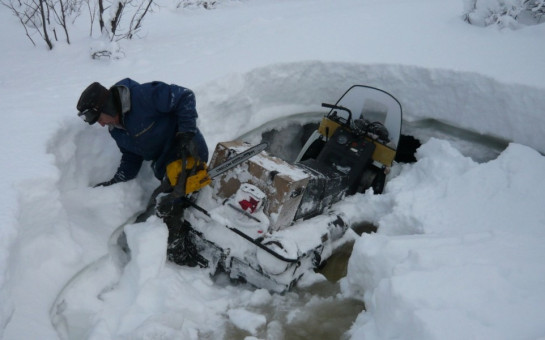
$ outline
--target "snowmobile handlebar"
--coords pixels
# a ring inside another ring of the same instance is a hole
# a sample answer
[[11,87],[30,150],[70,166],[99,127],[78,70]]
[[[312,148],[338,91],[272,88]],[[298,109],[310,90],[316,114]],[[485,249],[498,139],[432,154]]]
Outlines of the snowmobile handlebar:
[[322,103],[322,107],[326,107],[326,108],[342,110],[347,112],[348,114],[348,115],[347,123],[350,127],[352,119],[352,115],[351,111],[347,108],[339,105],[335,105],[326,103]]

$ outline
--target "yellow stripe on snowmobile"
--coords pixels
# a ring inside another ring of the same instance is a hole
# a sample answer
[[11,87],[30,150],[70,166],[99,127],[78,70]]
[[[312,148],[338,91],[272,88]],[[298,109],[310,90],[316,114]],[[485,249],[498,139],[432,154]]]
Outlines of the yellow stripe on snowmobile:
[[328,139],[329,139],[340,126],[340,124],[326,117],[324,117],[321,122],[318,129],[319,133]]
[[387,146],[376,141],[371,140],[370,138],[366,137],[366,140],[374,143],[376,147],[375,146],[375,151],[373,152],[372,159],[388,167],[391,167],[395,158],[396,154],[396,151]]

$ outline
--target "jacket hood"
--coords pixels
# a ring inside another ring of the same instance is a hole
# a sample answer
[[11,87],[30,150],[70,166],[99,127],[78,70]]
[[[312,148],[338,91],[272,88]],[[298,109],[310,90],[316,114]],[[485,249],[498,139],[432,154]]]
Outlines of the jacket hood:
[[110,88],[108,97],[102,111],[106,114],[114,117],[121,113],[123,117],[123,115],[131,110],[130,91],[127,87],[121,85],[117,85]]
[[119,100],[122,115],[123,114],[125,114],[130,111],[131,107],[131,104],[130,91],[128,87],[122,85],[118,85],[116,86],[115,86],[118,92]]

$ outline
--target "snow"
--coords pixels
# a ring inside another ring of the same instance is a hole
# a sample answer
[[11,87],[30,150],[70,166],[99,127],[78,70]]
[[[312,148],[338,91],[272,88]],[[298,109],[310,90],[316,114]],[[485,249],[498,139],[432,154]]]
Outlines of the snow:
[[[122,59],[91,60],[89,51],[104,42],[88,37],[88,28],[82,25],[69,46],[58,42],[52,52],[29,44],[16,18],[2,5],[0,39],[6,47],[0,57],[0,110],[3,114],[0,137],[3,158],[0,182],[0,339],[57,339],[61,335],[53,328],[49,313],[61,288],[80,270],[106,254],[110,233],[144,207],[149,193],[157,184],[146,165],[136,180],[104,188],[92,188],[93,184],[109,179],[118,165],[120,155],[104,127],[84,125],[75,115],[75,105],[83,88],[95,80],[108,86],[127,76],[141,82],[158,80],[190,87],[196,92],[200,126],[212,151],[217,142],[230,140],[270,121],[296,113],[321,111],[321,102],[333,102],[353,83],[379,87],[393,94],[403,105],[405,120],[431,119],[512,142],[497,158],[479,164],[445,140],[426,138],[417,155],[418,163],[396,167],[383,195],[359,194],[337,206],[354,222],[373,222],[379,232],[358,237],[338,296],[314,299],[304,309],[334,300],[353,298],[366,303],[348,333],[354,339],[545,338],[545,315],[540,311],[545,302],[545,214],[542,208],[545,197],[543,143],[545,95],[545,25],[527,26],[515,30],[472,26],[462,21],[463,0],[433,1],[311,0],[291,1],[256,0],[227,2],[213,10],[176,8],[165,4],[146,19],[142,39],[120,42]],[[79,320],[91,328],[70,330],[87,339],[180,339],[223,338],[229,321],[253,338],[280,338],[283,326],[273,317],[256,311],[257,306],[281,301],[286,297],[210,280],[207,270],[179,267],[164,261],[166,230],[162,221],[154,218],[128,231],[133,259],[121,274],[106,266],[94,279],[99,282],[120,282],[90,302],[95,309]],[[297,309],[287,313],[289,324],[310,316]]]
[[258,328],[262,327],[266,324],[266,320],[265,316],[259,314],[253,313],[243,309],[232,309],[228,311],[228,313],[230,319],[237,327],[247,331],[254,336],[257,332]]
[[[543,255],[540,248],[545,236],[543,225],[545,214],[540,207],[543,201],[544,183],[535,180],[545,168],[545,159],[535,151],[519,144],[512,144],[496,159],[484,164],[477,164],[461,155],[445,141],[431,140],[419,150],[418,161],[389,183],[388,192],[383,196],[369,198],[382,204],[389,200],[390,211],[385,214],[377,207],[380,228],[376,235],[365,235],[358,239],[349,263],[348,275],[344,283],[345,292],[366,296],[367,313],[360,316],[361,324],[353,329],[355,338],[368,337],[388,338],[403,337],[424,339],[493,338],[536,338],[543,335],[543,316],[539,308],[545,301],[540,286],[545,280],[545,273],[542,269]],[[527,158],[536,160],[532,167],[525,166]],[[427,180],[420,179],[424,173]]]

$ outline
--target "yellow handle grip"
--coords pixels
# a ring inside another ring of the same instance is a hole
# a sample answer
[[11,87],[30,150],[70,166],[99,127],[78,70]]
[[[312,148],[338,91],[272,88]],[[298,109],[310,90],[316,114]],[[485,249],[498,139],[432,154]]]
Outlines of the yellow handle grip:
[[[186,194],[188,194],[201,189],[203,187],[211,183],[211,179],[208,175],[206,163],[199,162],[196,166],[201,167],[196,173],[191,176],[187,177],[186,182]],[[167,176],[171,185],[176,186],[178,182],[179,176],[182,170],[182,160],[176,160],[167,165]],[[192,170],[196,163],[194,157],[188,157],[186,163],[186,171]]]

